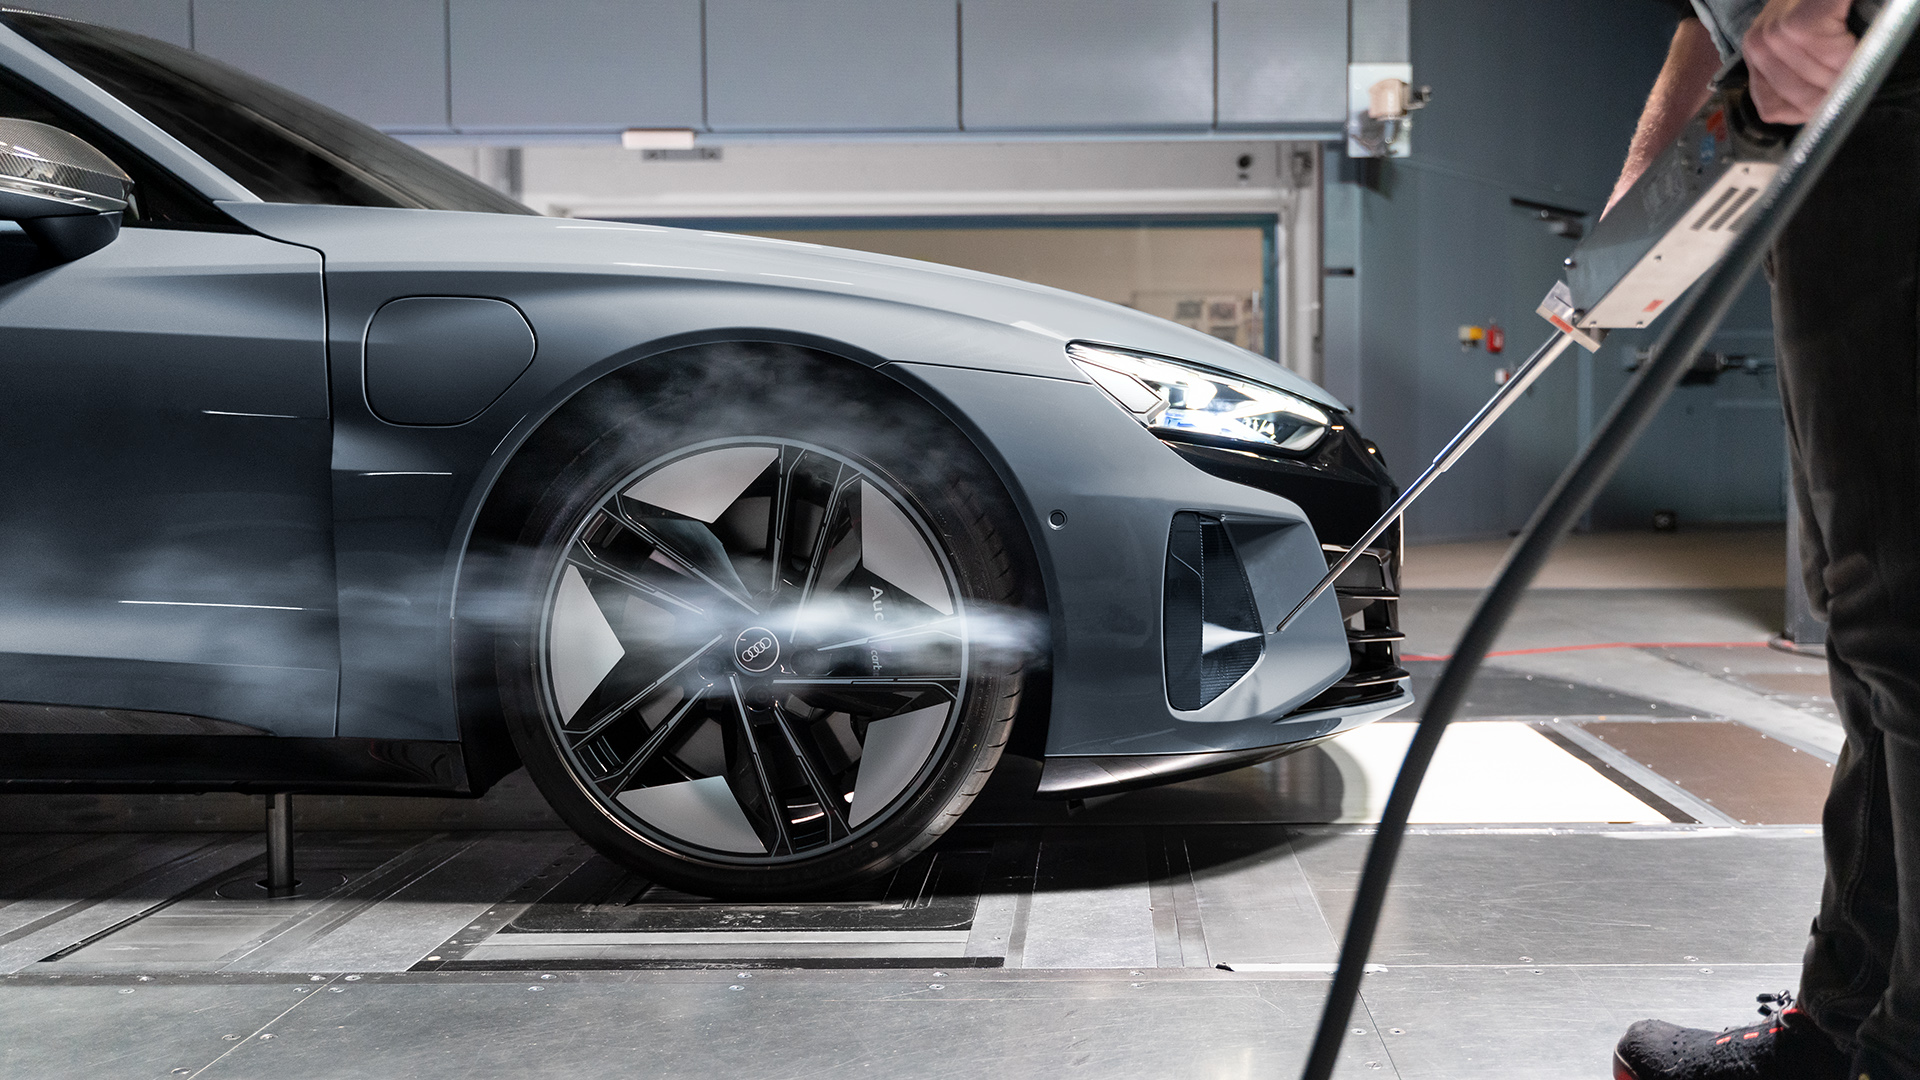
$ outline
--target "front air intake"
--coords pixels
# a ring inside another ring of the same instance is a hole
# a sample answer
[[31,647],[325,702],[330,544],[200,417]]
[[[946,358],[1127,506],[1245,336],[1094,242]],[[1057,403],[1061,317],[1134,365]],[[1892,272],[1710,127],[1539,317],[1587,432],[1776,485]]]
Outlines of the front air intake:
[[1248,672],[1263,654],[1264,638],[1250,586],[1223,522],[1188,511],[1173,516],[1166,560],[1163,609],[1166,684],[1169,704],[1177,710],[1192,711],[1207,705]]

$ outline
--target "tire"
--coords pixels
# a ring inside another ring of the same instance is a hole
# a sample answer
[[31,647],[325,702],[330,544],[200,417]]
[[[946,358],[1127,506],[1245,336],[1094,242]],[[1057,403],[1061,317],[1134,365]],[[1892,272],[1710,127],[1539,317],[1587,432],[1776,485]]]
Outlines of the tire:
[[601,407],[569,460],[534,499],[510,559],[519,625],[497,637],[496,668],[509,731],[533,779],[561,817],[603,854],[668,887],[707,897],[775,897],[832,891],[893,868],[926,848],[956,821],[985,783],[1009,738],[1029,646],[1009,638],[1024,579],[1004,540],[1020,527],[1006,495],[971,445],[933,410],[882,376],[794,350],[706,351],[648,367],[616,409]]

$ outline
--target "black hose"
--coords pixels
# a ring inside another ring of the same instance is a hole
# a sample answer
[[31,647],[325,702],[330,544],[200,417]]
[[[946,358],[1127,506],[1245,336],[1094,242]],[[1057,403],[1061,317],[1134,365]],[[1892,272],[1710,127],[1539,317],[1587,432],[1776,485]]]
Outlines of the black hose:
[[1336,971],[1302,1080],[1330,1080],[1351,1018],[1393,870],[1418,790],[1446,727],[1460,707],[1471,680],[1523,594],[1559,540],[1570,529],[1623,460],[1725,316],[1750,277],[1869,104],[1920,21],[1920,0],[1891,0],[1867,34],[1818,115],[1801,131],[1774,181],[1753,212],[1753,220],[1682,307],[1635,380],[1532,517],[1462,635],[1417,728],[1370,847]]

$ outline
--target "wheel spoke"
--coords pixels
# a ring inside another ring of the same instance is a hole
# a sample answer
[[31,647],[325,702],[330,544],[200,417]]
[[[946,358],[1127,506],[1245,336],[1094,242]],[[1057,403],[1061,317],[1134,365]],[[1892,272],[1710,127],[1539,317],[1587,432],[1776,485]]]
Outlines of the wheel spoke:
[[600,735],[612,724],[660,689],[722,641],[725,635],[716,635],[694,652],[654,680],[643,689],[603,713],[588,724],[586,728],[577,733],[568,733],[574,745],[584,745]]
[[689,727],[688,718],[693,716],[696,706],[705,699],[713,684],[706,683],[676,706],[673,712],[662,721],[630,759],[613,772],[593,781],[610,795],[617,795],[650,763],[669,745]]
[[855,796],[849,810],[849,821],[857,825],[868,820],[909,787],[935,752],[946,729],[953,708],[946,704],[935,704],[870,722],[866,726],[855,784]]
[[768,845],[769,854],[777,855],[792,853],[793,847],[786,818],[786,809],[776,790],[769,772],[769,765],[753,732],[753,724],[743,698],[739,678],[730,676],[729,681],[738,720],[741,726],[742,744],[750,760],[751,770],[756,781],[774,831],[774,843]]
[[584,543],[576,543],[567,555],[567,561],[583,572],[595,575],[647,598],[663,602],[693,614],[706,615],[706,609],[692,602],[672,594],[606,561]]
[[936,634],[956,638],[960,636],[953,630],[961,620],[957,618],[943,618],[921,625],[831,644],[816,646],[815,651],[823,652],[893,641],[930,634]]
[[826,676],[822,677],[782,677],[771,680],[772,686],[793,688],[828,687],[872,691],[938,691],[951,700],[956,700],[960,677],[869,677],[861,676],[839,677]]
[[844,795],[835,788],[812,755],[803,745],[795,728],[793,718],[776,702],[774,709],[777,723],[795,763],[815,797],[828,821],[828,843],[849,832],[843,807]]
[[859,719],[869,721],[894,716],[933,704],[958,702],[961,679],[956,678],[822,677],[796,677],[770,680],[773,687],[791,692],[811,705],[847,713]]
[[[719,581],[700,566],[694,557],[682,551],[662,532],[643,523],[619,506],[619,496],[615,495],[602,510],[622,527],[637,535],[666,559],[728,600],[757,616],[761,610],[739,591]],[[724,550],[717,554],[724,561]]]
[[806,456],[804,451],[796,451],[789,463],[783,453],[774,496],[769,517],[768,549],[770,557],[769,599],[780,592],[782,563],[785,551],[790,497],[795,473]]
[[789,635],[789,641],[797,636],[802,618],[816,586],[820,570],[829,550],[829,538],[845,491],[852,486],[852,481],[846,480],[846,467],[842,464],[837,471],[813,547],[808,559],[807,570],[799,596],[793,610],[793,628]]

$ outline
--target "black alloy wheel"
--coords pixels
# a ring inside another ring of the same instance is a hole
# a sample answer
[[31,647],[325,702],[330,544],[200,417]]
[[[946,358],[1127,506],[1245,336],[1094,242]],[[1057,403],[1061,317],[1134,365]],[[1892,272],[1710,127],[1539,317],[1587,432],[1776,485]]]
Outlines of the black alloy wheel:
[[714,367],[658,387],[568,464],[537,504],[523,534],[524,582],[536,598],[525,633],[503,635],[499,667],[511,731],[532,776],[563,818],[604,853],[669,886],[707,896],[776,896],[834,889],[895,866],[938,839],[983,787],[1009,736],[1027,653],[1005,630],[1031,621],[1009,612],[1020,594],[1019,573],[1000,538],[1017,521],[986,464],[935,412],[876,381],[811,359],[765,368],[713,395]]

